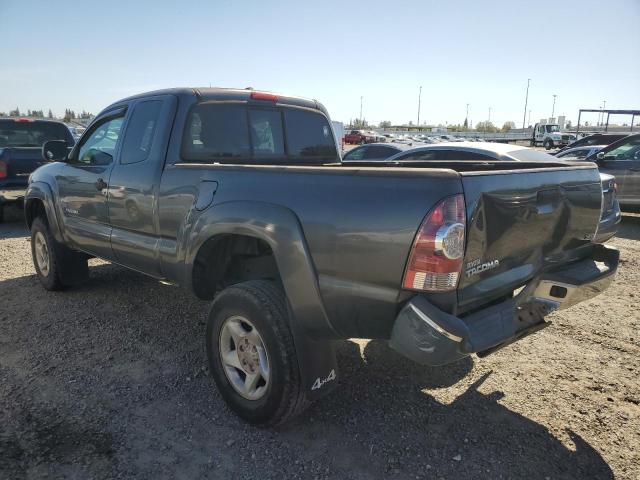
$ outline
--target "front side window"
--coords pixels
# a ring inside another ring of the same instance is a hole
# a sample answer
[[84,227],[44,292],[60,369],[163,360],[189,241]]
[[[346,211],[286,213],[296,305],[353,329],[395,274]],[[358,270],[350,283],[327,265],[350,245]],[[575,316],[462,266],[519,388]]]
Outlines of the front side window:
[[249,107],[245,104],[237,103],[204,102],[195,106],[188,117],[182,144],[182,157],[184,161],[201,162],[240,162],[261,164],[276,163],[324,163],[337,161],[338,157],[333,135],[328,120],[322,115],[313,111],[291,108],[271,108]]
[[76,162],[89,165],[109,165],[113,160],[123,121],[123,117],[121,116],[103,122],[94,127],[88,137],[83,138],[78,153]]
[[605,158],[610,159],[622,160],[635,159],[640,159],[640,135],[610,150],[605,153]]
[[123,143],[121,155],[121,164],[128,164],[142,162],[148,158],[153,142],[162,104],[161,100],[143,101],[137,105],[129,122],[126,131]]

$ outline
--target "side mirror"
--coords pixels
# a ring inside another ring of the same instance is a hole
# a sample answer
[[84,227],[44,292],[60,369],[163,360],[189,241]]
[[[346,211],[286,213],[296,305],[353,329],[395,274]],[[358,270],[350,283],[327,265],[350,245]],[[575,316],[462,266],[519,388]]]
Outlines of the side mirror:
[[68,146],[66,141],[62,140],[50,140],[45,142],[42,148],[42,156],[45,161],[49,162],[58,161],[62,161],[66,160],[68,153]]
[[603,160],[605,156],[604,152],[598,152],[596,156],[597,159],[599,160]]

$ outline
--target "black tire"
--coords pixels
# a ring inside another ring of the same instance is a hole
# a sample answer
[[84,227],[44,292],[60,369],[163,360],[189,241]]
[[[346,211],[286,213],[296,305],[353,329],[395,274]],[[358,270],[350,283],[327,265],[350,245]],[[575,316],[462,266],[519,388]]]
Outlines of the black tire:
[[[56,241],[53,236],[49,228],[47,221],[42,217],[38,217],[34,219],[31,228],[31,246],[33,263],[39,280],[45,289],[53,291],[62,289],[66,287],[80,283],[88,277],[88,268],[86,255],[72,250]],[[48,256],[48,268],[46,272],[43,271],[36,258],[36,236],[41,235],[47,250]]]
[[552,140],[548,139],[546,140],[545,140],[543,145],[546,150],[549,150],[553,148],[554,146],[554,144]]
[[[206,345],[210,371],[224,400],[235,413],[249,423],[264,426],[271,426],[283,423],[304,410],[309,403],[304,393],[292,333],[289,326],[286,299],[282,288],[273,282],[262,280],[253,280],[228,287],[217,296],[212,305],[207,322]],[[235,390],[225,372],[220,353],[219,341],[222,328],[226,320],[235,316],[243,316],[253,324],[262,338],[269,360],[270,380],[262,397],[255,400],[246,399]]]
[[4,219],[4,206],[0,205],[0,223],[3,223]]

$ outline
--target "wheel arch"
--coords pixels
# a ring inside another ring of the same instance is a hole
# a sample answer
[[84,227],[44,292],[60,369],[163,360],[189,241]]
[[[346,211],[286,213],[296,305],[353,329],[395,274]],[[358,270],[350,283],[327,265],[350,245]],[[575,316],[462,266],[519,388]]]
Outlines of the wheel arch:
[[34,219],[38,216],[43,216],[49,227],[55,239],[60,242],[63,242],[61,230],[57,215],[54,207],[53,194],[50,186],[43,182],[35,182],[30,184],[25,195],[24,204],[24,208],[25,220],[28,227],[30,229]]

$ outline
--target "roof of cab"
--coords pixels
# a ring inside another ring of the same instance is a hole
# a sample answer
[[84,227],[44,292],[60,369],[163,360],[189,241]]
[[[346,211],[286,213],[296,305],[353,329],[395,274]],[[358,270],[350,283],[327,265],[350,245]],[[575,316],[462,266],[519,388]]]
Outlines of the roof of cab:
[[327,114],[326,108],[316,100],[306,98],[247,88],[242,89],[236,88],[200,88],[180,87],[151,91],[142,93],[119,100],[108,106],[105,110],[133,100],[160,95],[174,95],[180,97],[195,97],[202,101],[231,100],[249,101],[250,100],[263,103],[269,103],[269,100],[251,100],[251,93],[265,93],[279,97],[277,103],[282,104],[318,109]]

